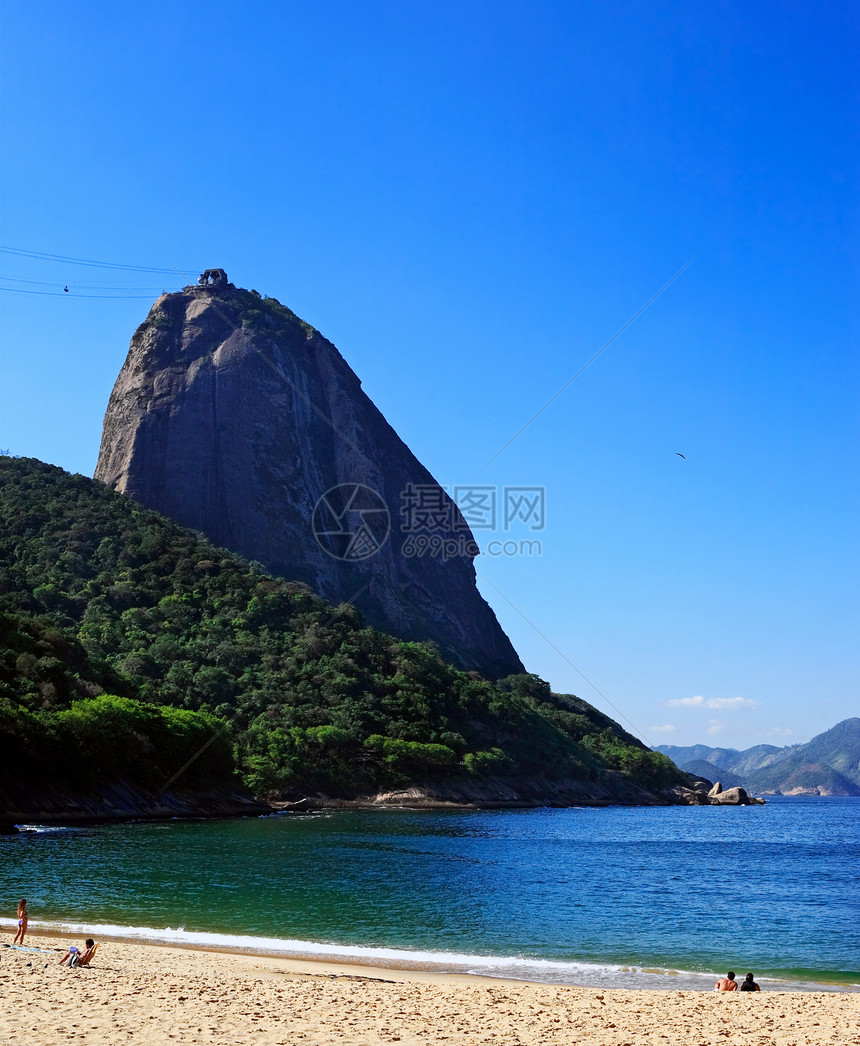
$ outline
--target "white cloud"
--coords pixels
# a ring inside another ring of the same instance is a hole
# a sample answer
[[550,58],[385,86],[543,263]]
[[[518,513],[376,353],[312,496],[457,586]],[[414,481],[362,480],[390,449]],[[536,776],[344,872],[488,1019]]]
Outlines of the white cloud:
[[663,733],[667,734],[675,731],[677,727],[673,724],[664,724],[666,725],[652,726],[649,728],[651,733]]
[[758,702],[738,696],[731,698],[706,698],[701,695],[692,697],[668,700],[666,703],[668,707],[695,708],[722,709],[752,709],[758,707]]
[[714,736],[720,734],[725,730],[725,726],[715,719],[710,719],[707,732],[709,736]]
[[794,732],[794,730],[790,728],[779,728],[776,727],[765,730],[765,736],[772,737],[779,737],[779,738],[791,736]]

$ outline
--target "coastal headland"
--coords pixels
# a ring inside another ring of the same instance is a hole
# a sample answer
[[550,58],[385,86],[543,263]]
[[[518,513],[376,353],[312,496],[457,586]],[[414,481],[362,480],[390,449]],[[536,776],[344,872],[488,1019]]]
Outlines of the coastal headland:
[[372,968],[103,940],[92,968],[68,969],[58,963],[69,941],[35,934],[26,941],[31,951],[0,947],[0,988],[5,1002],[0,1015],[0,1042],[41,1046],[80,1041],[154,1043],[182,1042],[184,1046],[313,1044],[351,1046],[370,1043],[435,1044],[568,1044],[586,1041],[594,1046],[652,1046],[659,1043],[747,1046],[855,1046],[860,1043],[860,994],[763,992],[750,994],[683,991],[635,991],[551,986],[458,975]]

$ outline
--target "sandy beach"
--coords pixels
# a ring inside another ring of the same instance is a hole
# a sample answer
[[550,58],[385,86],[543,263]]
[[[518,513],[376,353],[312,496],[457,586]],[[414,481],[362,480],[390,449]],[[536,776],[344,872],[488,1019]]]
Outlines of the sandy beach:
[[379,969],[102,940],[92,968],[68,969],[58,963],[69,944],[83,942],[35,935],[26,940],[31,952],[0,946],[0,1043],[45,1046],[86,1040],[103,1043],[263,1044],[405,1044],[591,1044],[595,1046],[726,1046],[804,1046],[808,1044],[860,1045],[860,993],[718,993],[685,991],[631,991],[560,987],[420,972]]

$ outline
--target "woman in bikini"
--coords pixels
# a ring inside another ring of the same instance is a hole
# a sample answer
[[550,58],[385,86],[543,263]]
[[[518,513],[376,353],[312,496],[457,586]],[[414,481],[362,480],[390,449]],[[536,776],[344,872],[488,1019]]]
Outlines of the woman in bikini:
[[23,944],[28,922],[28,917],[26,907],[27,903],[26,899],[21,899],[18,905],[17,913],[18,925],[17,931],[14,939],[13,944]]

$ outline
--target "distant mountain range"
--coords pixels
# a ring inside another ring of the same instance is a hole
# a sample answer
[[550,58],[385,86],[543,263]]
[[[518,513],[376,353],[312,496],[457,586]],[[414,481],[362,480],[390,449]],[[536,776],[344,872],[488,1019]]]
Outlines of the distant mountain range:
[[845,720],[805,744],[783,747],[759,745],[743,751],[704,745],[684,746],[661,745],[656,749],[665,754],[686,772],[715,782],[719,780],[725,788],[740,786],[752,794],[860,796],[860,717]]

